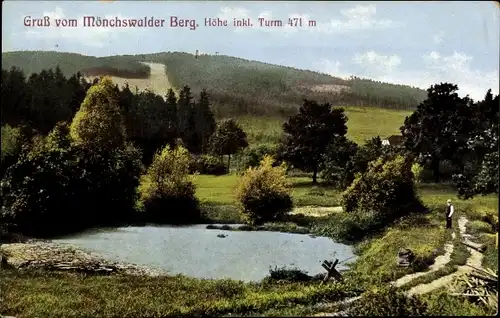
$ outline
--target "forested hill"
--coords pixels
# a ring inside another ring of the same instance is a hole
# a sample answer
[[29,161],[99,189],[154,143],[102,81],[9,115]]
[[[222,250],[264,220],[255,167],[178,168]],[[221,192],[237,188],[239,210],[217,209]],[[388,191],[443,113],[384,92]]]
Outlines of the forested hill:
[[171,52],[135,55],[123,55],[98,58],[79,54],[41,51],[2,52],[2,69],[9,69],[14,66],[22,69],[27,76],[45,69],[60,67],[65,76],[70,76],[79,71],[88,76],[93,76],[105,74],[124,78],[147,79],[149,75],[149,67],[139,62],[161,63],[165,65],[170,83],[177,89],[188,84],[196,94],[204,87],[210,93],[217,112],[221,115],[228,115],[245,113],[259,115],[288,115],[294,112],[301,103],[303,98],[308,98],[332,103],[336,105],[371,106],[399,109],[414,109],[426,96],[427,91],[403,85],[396,85],[358,78],[351,78],[347,80],[316,72],[221,55],[203,55],[197,56],[187,53]]

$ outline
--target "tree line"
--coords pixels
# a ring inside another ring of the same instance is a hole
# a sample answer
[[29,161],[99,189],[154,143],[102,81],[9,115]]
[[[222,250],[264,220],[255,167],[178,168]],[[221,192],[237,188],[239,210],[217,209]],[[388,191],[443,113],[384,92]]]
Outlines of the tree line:
[[[170,89],[165,97],[149,92],[132,92],[128,86],[120,88],[108,78],[100,78],[89,84],[78,74],[66,79],[59,69],[43,71],[26,79],[20,70],[14,68],[9,71],[2,71],[2,144],[1,221],[15,224],[28,234],[47,235],[99,225],[111,225],[122,222],[141,222],[180,223],[198,221],[202,218],[193,183],[188,175],[196,171],[214,174],[225,155],[230,166],[231,155],[243,152],[246,159],[244,168],[261,165],[261,169],[248,171],[240,196],[249,215],[266,213],[266,203],[276,195],[280,202],[277,206],[281,213],[289,207],[289,196],[285,186],[282,163],[312,174],[313,184],[321,178],[343,190],[350,189],[344,197],[350,210],[385,209],[389,218],[399,215],[401,204],[414,199],[413,174],[409,172],[410,163],[419,165],[431,171],[434,182],[441,181],[442,163],[447,162],[454,167],[453,180],[461,197],[468,198],[478,194],[498,193],[498,147],[499,97],[487,92],[483,101],[458,97],[456,85],[447,83],[433,85],[427,91],[427,97],[405,121],[401,127],[404,143],[400,146],[383,146],[378,136],[361,146],[347,139],[347,118],[343,108],[306,98],[295,113],[283,124],[283,136],[276,149],[249,149],[246,134],[232,118],[216,123],[207,91],[201,90],[197,99],[193,98],[190,87],[185,85],[177,95]],[[375,202],[372,195],[378,198],[383,194],[407,200]],[[263,183],[275,180],[281,180],[275,193]],[[273,164],[281,166],[276,173],[271,173]],[[378,222],[382,219],[375,217],[368,222]],[[367,229],[352,229],[362,233]]]
[[[414,109],[425,97],[426,91],[405,85],[396,85],[355,77],[346,80],[317,72],[303,70],[221,55],[201,55],[197,57],[190,53],[170,52],[140,55],[115,56],[98,58],[69,53],[47,52],[13,52],[2,54],[2,63],[7,66],[21,66],[28,74],[39,73],[46,68],[60,66],[64,75],[69,77],[79,71],[86,75],[105,74],[129,78],[148,78],[150,68],[138,61],[161,63],[166,65],[167,75],[173,86],[180,89],[185,83],[189,83],[193,94],[198,95],[203,88],[210,92],[214,114],[219,118],[249,114],[253,115],[287,117],[296,113],[301,101],[306,97],[322,103],[329,102],[337,106],[372,106],[396,109]],[[319,91],[313,88],[317,85],[339,85],[347,88],[339,92]]]
[[312,172],[313,183],[317,182],[318,173],[322,173],[323,177],[343,189],[350,185],[356,174],[365,172],[369,163],[386,154],[399,154],[413,157],[416,163],[432,173],[432,181],[438,183],[443,179],[442,163],[447,162],[452,168],[451,176],[461,197],[469,198],[477,194],[498,193],[498,165],[499,95],[493,96],[489,89],[482,101],[474,101],[468,96],[462,98],[457,95],[458,86],[450,83],[433,84],[427,91],[427,98],[418,105],[416,111],[406,118],[400,129],[404,142],[398,146],[383,146],[379,137],[375,137],[363,146],[359,146],[346,138],[347,128],[346,123],[348,119],[343,109],[334,107],[329,103],[319,103],[315,101],[305,100],[298,114],[292,116],[283,124],[284,136],[277,150],[277,156],[304,171]]
[[[118,104],[124,116],[127,138],[142,149],[144,163],[150,162],[156,149],[165,144],[175,145],[180,139],[191,153],[200,154],[209,152],[209,142],[216,129],[216,121],[212,109],[210,97],[205,89],[200,92],[198,98],[194,98],[189,86],[185,86],[180,90],[178,98],[171,88],[164,97],[149,91],[133,92],[128,85],[120,88],[115,84],[114,89],[118,97]],[[58,122],[68,122],[74,117],[85,97],[87,91],[92,85],[98,83],[98,78],[92,83],[87,82],[80,72],[66,79],[59,67],[54,70],[43,70],[39,73],[35,73],[26,79],[22,71],[17,68],[2,71],[2,85],[1,89],[2,115],[1,121],[2,126],[23,127],[23,133],[29,136],[39,134],[46,135],[53,129]]]

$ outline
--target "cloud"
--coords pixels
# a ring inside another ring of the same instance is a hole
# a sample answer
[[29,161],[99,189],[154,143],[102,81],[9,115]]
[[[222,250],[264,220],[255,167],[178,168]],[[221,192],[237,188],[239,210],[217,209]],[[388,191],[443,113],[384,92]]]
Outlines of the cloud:
[[[250,28],[241,28],[235,27],[234,32],[241,32],[251,30],[256,30],[269,33],[278,33],[285,36],[301,31],[332,34],[333,33],[342,33],[366,30],[374,30],[391,28],[401,25],[395,21],[376,18],[376,5],[358,5],[349,9],[340,10],[341,19],[332,19],[327,22],[314,21],[316,25],[309,26],[310,16],[305,14],[288,14],[285,19],[281,19],[274,16],[273,12],[269,11],[262,12],[256,16],[252,16],[251,12],[247,9],[240,7],[233,7],[235,8],[225,7],[221,8],[218,17],[222,19],[226,19],[231,25],[234,18],[240,19],[243,18],[251,18],[253,22],[254,26]],[[261,27],[258,18],[263,18],[267,20],[282,20],[282,27]],[[302,20],[302,26],[295,23]]]
[[343,69],[343,65],[340,61],[336,60],[334,61],[326,59],[321,60],[316,62],[313,62],[313,68],[323,73],[329,74],[340,78],[347,79],[353,74],[351,73],[345,72]]
[[376,6],[372,4],[368,5],[357,5],[353,8],[341,10],[342,19],[333,19],[325,23],[318,23],[315,29],[320,32],[329,33],[342,33],[354,31],[385,29],[399,26],[400,24],[392,20],[382,19],[376,19]]
[[357,53],[356,52],[353,58],[353,62],[366,68],[374,72],[384,74],[388,72],[391,72],[398,67],[401,63],[401,58],[396,55],[385,55],[379,54],[373,51],[369,51],[361,54]]
[[444,37],[445,33],[442,31],[440,31],[434,35],[433,36],[433,40],[434,44],[439,44],[443,42],[444,41]]
[[218,17],[222,20],[227,20],[229,24],[233,25],[232,24],[234,18],[239,19],[250,18],[250,11],[247,9],[240,7],[233,7],[235,8],[227,7],[222,7],[219,12]]
[[[27,29],[24,33],[25,37],[46,40],[48,45],[53,47],[53,43],[57,44],[59,41],[64,40],[77,43],[84,45],[98,48],[103,47],[119,35],[126,32],[141,32],[144,30],[137,28],[120,28],[98,27],[83,27],[83,16],[94,16],[84,14],[75,18],[73,17],[67,17],[64,12],[60,7],[56,7],[54,11],[48,12],[43,12],[43,16],[48,16],[51,24],[50,27]],[[56,19],[71,19],[77,19],[78,26],[74,27],[58,27],[54,24]],[[127,18],[119,14],[117,15],[107,15],[103,18],[112,19],[116,18],[123,19]]]
[[387,55],[379,54],[373,51],[353,54],[352,64],[362,66],[362,71],[357,71],[350,72],[349,65],[344,65],[337,61],[324,60],[313,64],[316,69],[334,76],[344,77],[348,74],[380,81],[397,84],[402,84],[427,89],[432,85],[443,82],[458,84],[460,96],[470,95],[474,100],[482,100],[487,90],[491,88],[493,93],[498,94],[499,81],[498,70],[487,71],[476,69],[472,66],[473,57],[457,51],[447,56],[435,51],[428,52],[422,55],[420,59],[412,61],[410,68],[404,68],[402,59],[396,55]]

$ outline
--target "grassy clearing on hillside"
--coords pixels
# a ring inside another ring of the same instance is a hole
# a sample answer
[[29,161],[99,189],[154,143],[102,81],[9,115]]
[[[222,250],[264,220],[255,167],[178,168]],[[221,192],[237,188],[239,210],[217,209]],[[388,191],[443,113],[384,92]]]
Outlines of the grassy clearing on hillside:
[[28,317],[139,317],[190,316],[236,314],[244,314],[249,311],[259,312],[297,305],[304,305],[324,300],[333,300],[352,295],[348,287],[340,284],[295,283],[280,284],[266,283],[247,283],[225,280],[201,280],[182,276],[166,277],[142,277],[111,275],[107,276],[89,276],[67,273],[51,273],[39,271],[23,272],[5,270],[0,272],[0,314]]
[[[400,134],[399,128],[403,125],[405,117],[410,115],[412,111],[394,110],[372,107],[345,107],[348,120],[347,124],[348,128],[347,137],[359,144],[363,144],[366,140],[376,136],[384,138],[394,134]],[[282,125],[287,118],[271,117],[239,116],[235,118],[242,126],[248,137],[249,143],[251,146],[263,144],[273,145],[278,143],[282,135]]]
[[[177,94],[177,89],[173,87],[168,78],[165,71],[165,67],[163,64],[153,63],[147,63],[145,62],[140,64],[147,66],[150,70],[148,78],[126,78],[114,76],[111,76],[113,83],[118,85],[121,88],[125,86],[128,83],[130,90],[135,93],[136,89],[140,92],[148,90],[157,94],[163,97],[167,94],[168,91],[171,87]],[[91,77],[86,77],[87,81],[91,82],[95,77],[89,76]]]

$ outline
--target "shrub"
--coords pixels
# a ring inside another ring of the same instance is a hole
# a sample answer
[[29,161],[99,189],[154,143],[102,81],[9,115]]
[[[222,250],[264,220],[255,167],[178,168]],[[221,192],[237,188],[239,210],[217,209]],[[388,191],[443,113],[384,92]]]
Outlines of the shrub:
[[244,170],[248,169],[250,167],[257,167],[266,155],[270,156],[274,156],[276,151],[275,147],[266,145],[260,145],[256,147],[246,148],[243,153],[242,156],[241,168]]
[[51,233],[55,224],[62,227],[69,227],[71,217],[77,217],[78,212],[71,210],[71,193],[68,189],[70,182],[76,171],[71,151],[59,148],[54,143],[50,146],[50,135],[46,138],[37,139],[32,150],[25,149],[20,155],[19,159],[15,164],[8,168],[5,177],[1,183],[1,192],[7,218],[11,219],[23,233],[30,235],[42,235]]
[[1,142],[0,165],[0,176],[2,176],[7,168],[16,162],[21,151],[22,142],[22,138],[21,129],[16,127],[12,127],[8,125],[1,126]]
[[30,149],[25,149],[16,163],[7,170],[6,175],[1,184],[1,192],[7,215],[23,234],[38,236],[48,236],[80,230],[98,224],[111,224],[125,221],[132,211],[140,168],[140,154],[133,148],[129,147],[108,153],[96,154],[75,146],[71,146],[64,125],[58,125],[47,137],[38,139]]
[[412,171],[415,182],[416,183],[420,183],[423,181],[422,176],[424,169],[424,167],[418,163],[414,163],[411,167],[411,171]]
[[282,267],[278,268],[277,265],[274,269],[270,268],[269,272],[270,274],[266,280],[269,281],[277,281],[300,282],[305,282],[310,281],[314,278],[308,275],[306,271],[301,270],[297,268],[290,268]]
[[189,173],[193,174],[196,173],[212,175],[222,175],[226,174],[228,170],[225,164],[218,158],[214,156],[205,154],[200,156],[192,156],[189,163]]
[[146,214],[146,218],[152,222],[176,224],[190,223],[196,220],[200,217],[198,202],[195,196],[195,186],[189,175],[189,154],[186,148],[179,146],[173,149],[167,145],[160,151],[155,154],[152,163],[148,169],[146,174],[142,176],[138,192],[139,194],[138,207],[142,212]]
[[366,173],[357,176],[351,185],[342,195],[342,199],[344,210],[349,213],[354,211],[363,212],[374,212],[380,215],[384,219],[392,219],[415,211],[416,208],[423,208],[420,202],[417,198],[413,177],[411,170],[411,160],[399,155],[394,158],[385,160],[381,158],[370,164]]
[[427,304],[418,297],[408,296],[403,293],[398,291],[394,288],[384,288],[380,290],[367,291],[363,296],[362,299],[354,303],[349,310],[349,316],[398,316],[402,317],[415,316],[421,316],[427,314]]
[[277,219],[291,209],[293,205],[289,185],[286,178],[286,166],[283,164],[277,167],[273,167],[274,160],[269,156],[265,156],[259,167],[247,169],[241,178],[236,189],[236,197],[245,219],[250,223],[260,223],[271,220]]
[[372,212],[359,212],[346,213],[338,213],[335,217],[331,218],[324,224],[317,225],[313,227],[313,232],[320,236],[330,237],[339,242],[350,243],[357,242],[367,236],[367,234],[376,234],[372,231],[375,229],[381,228],[381,220],[378,215]]

